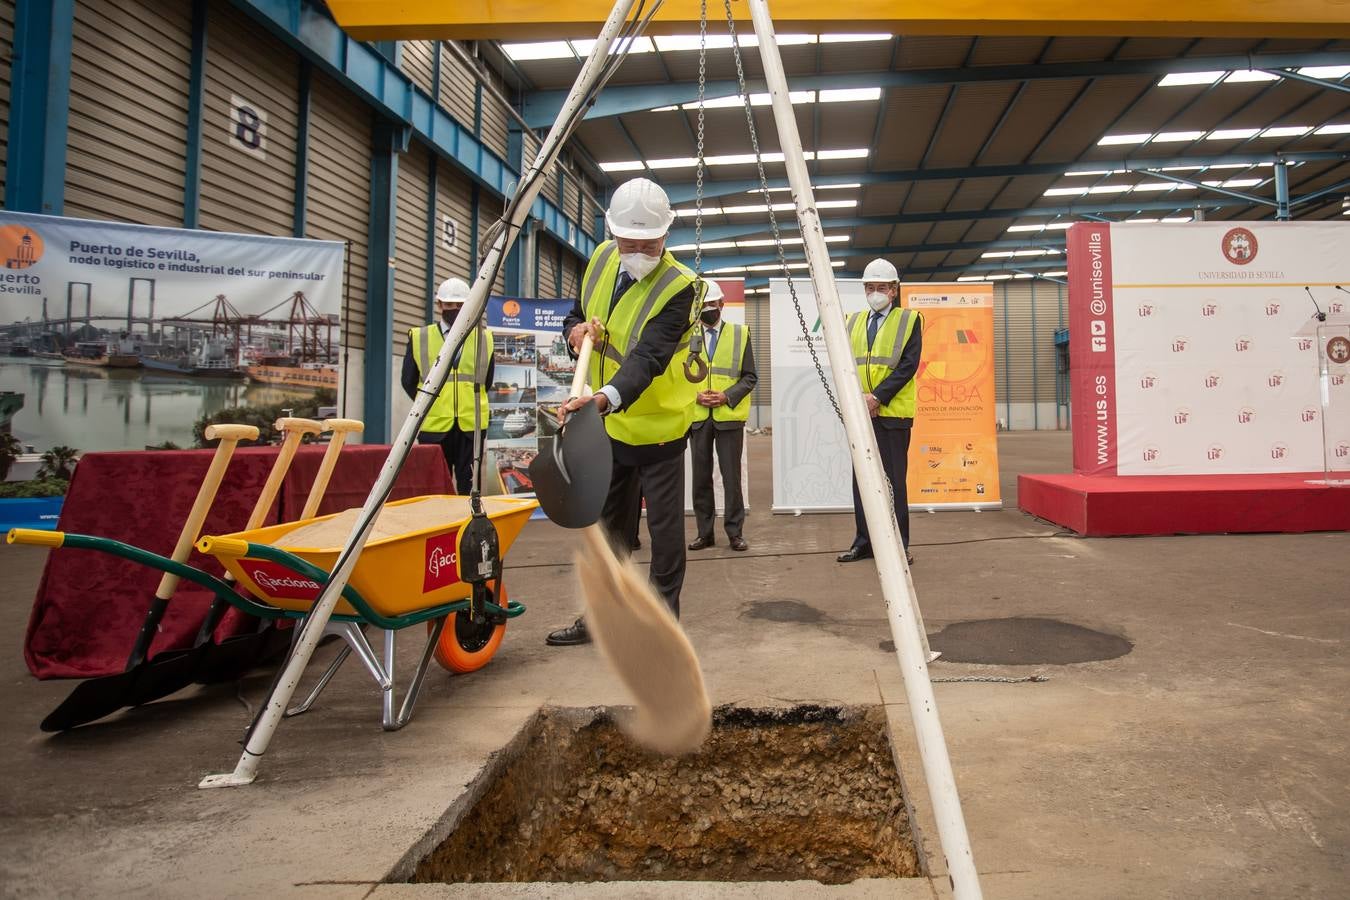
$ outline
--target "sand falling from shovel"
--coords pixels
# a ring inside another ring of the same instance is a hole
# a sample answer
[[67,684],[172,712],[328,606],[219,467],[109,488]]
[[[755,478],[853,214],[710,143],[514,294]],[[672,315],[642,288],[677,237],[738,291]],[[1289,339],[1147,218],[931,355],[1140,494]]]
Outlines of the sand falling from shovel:
[[635,699],[634,714],[619,721],[621,726],[637,743],[657,752],[671,755],[692,752],[702,744],[711,731],[711,707],[695,651],[675,617],[631,559],[618,560],[600,527],[593,526],[584,530],[585,540],[577,557],[577,570],[586,607],[585,621],[602,655]]

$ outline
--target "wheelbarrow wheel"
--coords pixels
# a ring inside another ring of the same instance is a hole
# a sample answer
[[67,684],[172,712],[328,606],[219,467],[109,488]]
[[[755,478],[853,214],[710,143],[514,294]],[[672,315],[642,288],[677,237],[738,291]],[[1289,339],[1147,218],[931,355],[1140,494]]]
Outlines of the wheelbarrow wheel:
[[[436,661],[448,671],[458,674],[473,672],[484,667],[493,657],[502,643],[507,623],[490,621],[480,624],[473,622],[468,611],[462,611],[455,614],[443,630],[434,653]],[[505,604],[505,594],[503,590],[501,604]],[[428,631],[434,623],[428,622]]]

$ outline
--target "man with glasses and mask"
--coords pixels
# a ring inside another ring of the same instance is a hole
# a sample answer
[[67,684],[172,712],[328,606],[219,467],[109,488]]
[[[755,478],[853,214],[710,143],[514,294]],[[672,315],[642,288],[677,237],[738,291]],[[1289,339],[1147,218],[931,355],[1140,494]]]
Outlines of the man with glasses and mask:
[[[868,310],[850,315],[847,325],[851,346],[886,477],[890,483],[895,513],[909,565],[915,561],[908,551],[910,540],[906,482],[908,449],[916,407],[916,378],[922,351],[923,320],[918,311],[899,308],[899,284],[896,266],[883,259],[875,259],[865,268],[863,277]],[[838,562],[845,563],[874,557],[855,472],[852,486],[856,528],[856,536],[850,548],[836,558]]]
[[[665,250],[666,236],[675,216],[665,192],[656,183],[638,177],[616,188],[605,219],[613,240],[602,243],[590,259],[582,280],[581,295],[563,325],[571,353],[577,354],[588,332],[595,343],[588,372],[593,395],[569,400],[560,410],[560,417],[589,403],[603,416],[612,452],[613,477],[601,520],[618,552],[626,554],[634,541],[641,501],[645,500],[651,554],[650,579],[677,617],[686,564],[684,533],[684,449],[696,406],[697,388],[684,371],[684,354],[691,331],[696,275]],[[591,640],[583,618],[548,635],[547,644],[558,646],[585,644]]]
[[[435,443],[440,445],[458,494],[468,495],[471,490],[476,425],[479,440],[485,440],[489,421],[488,389],[496,373],[493,359],[494,337],[489,329],[476,324],[456,351],[447,380],[428,413],[418,437],[419,443]],[[447,333],[469,295],[469,286],[463,279],[451,278],[441,284],[434,298],[436,321],[410,330],[401,375],[401,386],[412,400],[426,375],[434,365]]]
[[744,427],[749,416],[751,392],[757,383],[757,372],[750,344],[750,331],[744,324],[722,322],[723,293],[716,281],[705,280],[706,288],[696,335],[709,367],[697,397],[698,406],[690,433],[690,448],[692,459],[692,497],[698,536],[687,548],[696,551],[713,546],[716,509],[713,481],[713,459],[715,451],[723,482],[724,498],[724,528],[732,551],[744,551],[749,548],[742,532],[746,514],[740,475],[744,443]]

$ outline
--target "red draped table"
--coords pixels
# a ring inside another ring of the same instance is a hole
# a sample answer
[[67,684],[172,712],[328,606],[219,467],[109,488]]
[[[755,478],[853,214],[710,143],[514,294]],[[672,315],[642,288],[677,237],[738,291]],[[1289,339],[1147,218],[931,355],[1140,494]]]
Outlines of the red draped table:
[[[40,679],[101,676],[121,672],[162,573],[104,553],[65,548],[51,551],[35,600],[25,640],[25,657],[30,670]],[[114,539],[166,556],[170,554],[214,452],[208,450],[87,453],[78,464],[60,517],[59,530]],[[202,534],[225,534],[243,529],[279,450],[275,447],[245,447],[235,452]],[[347,445],[342,451],[318,513],[324,514],[362,505],[388,453],[387,445]],[[177,591],[152,646],[152,654],[191,646],[213,596],[205,589],[183,581]],[[433,445],[415,445],[390,499],[451,492],[441,448]],[[300,448],[266,522],[286,521],[299,516],[324,452],[323,444]],[[217,630],[217,639],[255,629],[254,619],[232,610]],[[188,563],[217,575],[224,573],[214,559],[194,552]]]

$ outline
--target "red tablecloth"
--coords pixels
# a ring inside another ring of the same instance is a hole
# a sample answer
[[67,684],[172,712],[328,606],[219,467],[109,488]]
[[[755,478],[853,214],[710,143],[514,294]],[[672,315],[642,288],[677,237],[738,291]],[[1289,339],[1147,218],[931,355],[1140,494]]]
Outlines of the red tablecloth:
[[[162,573],[110,555],[88,550],[56,549],[49,556],[27,629],[24,654],[31,672],[40,679],[101,676],[121,672]],[[210,461],[211,450],[88,453],[79,461],[61,514],[59,530],[119,540],[166,556],[170,554]],[[227,534],[243,528],[275,458],[277,448],[240,448],[234,455],[202,533]],[[362,505],[388,452],[387,445],[351,445],[343,449],[319,511],[323,514]],[[151,653],[191,646],[213,595],[183,581],[168,609]],[[392,499],[449,492],[448,474],[440,448],[433,445],[416,445],[396,484]],[[323,454],[323,446],[307,446],[298,452],[267,523],[292,519],[300,513]],[[255,628],[255,620],[232,609],[217,631],[218,639]],[[219,576],[223,572],[214,560],[194,552],[189,563]]]

